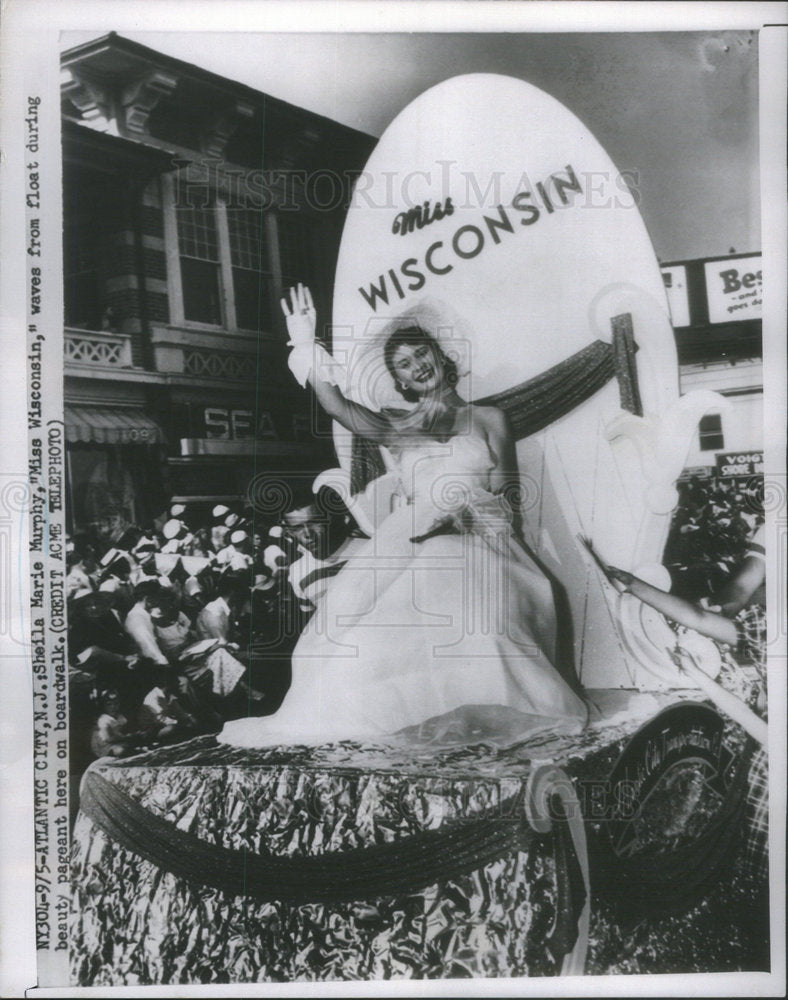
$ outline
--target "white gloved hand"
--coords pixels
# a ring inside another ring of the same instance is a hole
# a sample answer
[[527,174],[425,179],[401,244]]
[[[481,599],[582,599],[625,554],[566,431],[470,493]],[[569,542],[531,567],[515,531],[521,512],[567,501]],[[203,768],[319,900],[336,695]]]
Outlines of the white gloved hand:
[[310,291],[307,287],[300,283],[295,287],[290,289],[290,304],[285,296],[280,300],[283,312],[285,316],[289,338],[288,342],[291,346],[310,345],[316,340],[316,314]]
[[290,304],[285,297],[280,300],[285,317],[290,338],[288,343],[292,348],[288,360],[288,365],[295,378],[302,387],[306,386],[309,376],[313,373],[315,379],[334,385],[338,385],[342,376],[342,369],[320,343],[316,339],[316,314],[311,295],[307,287],[299,283],[297,287],[290,289]]

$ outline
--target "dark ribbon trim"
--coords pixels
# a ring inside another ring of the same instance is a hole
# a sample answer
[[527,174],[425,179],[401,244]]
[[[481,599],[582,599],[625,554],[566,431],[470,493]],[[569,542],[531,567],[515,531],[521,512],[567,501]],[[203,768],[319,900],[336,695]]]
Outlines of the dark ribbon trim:
[[509,415],[515,439],[519,440],[541,430],[573,410],[603,387],[615,375],[615,362],[613,346],[597,340],[541,374],[508,390],[479,400],[479,404],[499,407]]
[[301,580],[299,585],[302,591],[305,591],[307,587],[320,580],[330,578],[338,574],[346,564],[346,560],[329,566],[317,568],[309,573]]
[[516,850],[524,849],[535,835],[525,820],[518,795],[479,815],[449,824],[443,828],[415,833],[396,842],[307,857],[264,856],[245,850],[230,849],[210,844],[149,811],[114,784],[93,771],[88,771],[83,782],[80,808],[100,829],[124,848],[187,882],[210,886],[231,895],[252,897],[264,901],[281,901],[297,905],[316,902],[335,903],[404,895],[469,873]]
[[[597,340],[546,371],[512,388],[476,401],[481,405],[497,406],[506,412],[511,422],[515,439],[519,440],[542,430],[586,401],[615,376],[618,381],[622,408],[641,417],[643,412],[638,383],[635,356],[637,346],[634,340],[631,315],[627,313],[612,318],[612,344]],[[355,495],[386,471],[377,445],[354,434],[351,455],[351,493]]]

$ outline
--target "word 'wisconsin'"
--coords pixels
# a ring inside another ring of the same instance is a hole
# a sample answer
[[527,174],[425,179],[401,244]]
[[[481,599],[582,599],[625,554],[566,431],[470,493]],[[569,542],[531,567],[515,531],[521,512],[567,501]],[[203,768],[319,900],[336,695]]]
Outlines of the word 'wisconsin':
[[[481,216],[478,224],[465,224],[456,229],[449,241],[437,240],[428,247],[421,262],[417,257],[408,257],[396,268],[391,268],[366,287],[362,286],[357,289],[374,313],[379,302],[387,306],[391,295],[403,300],[408,292],[418,292],[427,282],[429,275],[441,276],[449,273],[455,266],[452,260],[468,260],[476,257],[490,244],[500,244],[503,233],[515,234],[517,225],[527,227],[534,225],[544,216],[555,213],[557,203],[567,206],[569,202],[567,192],[582,193],[582,187],[571,165],[567,165],[564,171],[551,174],[546,180],[535,183],[535,191],[527,190],[518,192],[513,198],[510,206],[496,205],[496,214]],[[393,230],[404,234],[414,229],[398,216],[401,225]],[[437,218],[429,218],[430,223],[451,214],[444,210]]]

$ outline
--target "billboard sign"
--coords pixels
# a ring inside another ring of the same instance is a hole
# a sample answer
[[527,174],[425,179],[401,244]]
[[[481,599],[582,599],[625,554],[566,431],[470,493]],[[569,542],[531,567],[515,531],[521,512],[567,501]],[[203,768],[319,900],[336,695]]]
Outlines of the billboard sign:
[[762,281],[761,258],[758,253],[747,257],[731,258],[705,262],[704,270],[710,324],[756,319],[762,319]]

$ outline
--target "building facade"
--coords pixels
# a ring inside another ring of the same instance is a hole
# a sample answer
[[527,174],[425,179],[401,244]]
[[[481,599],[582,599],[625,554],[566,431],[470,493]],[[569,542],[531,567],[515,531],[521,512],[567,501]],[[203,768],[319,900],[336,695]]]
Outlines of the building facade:
[[763,439],[762,274],[760,253],[752,253],[666,263],[662,268],[678,348],[681,394],[697,389],[711,389],[724,397],[721,406],[702,417],[684,474],[727,479],[757,475],[763,472]]
[[[275,479],[298,474],[309,476],[333,462],[330,429],[286,369],[286,331],[278,300],[289,285],[302,280],[313,288],[319,316],[328,317],[337,252],[352,185],[375,144],[374,138],[123,38],[112,33],[62,53],[65,352],[65,400],[69,530],[112,534],[128,523],[148,523],[172,499],[200,506],[265,498]],[[725,404],[702,419],[686,474],[733,476],[760,471],[763,435],[760,256],[740,254],[711,259],[666,262],[662,268],[677,341],[681,392],[705,387],[721,393]]]
[[329,428],[316,422],[309,394],[299,389],[286,367],[286,331],[278,299],[291,284],[302,280],[311,286],[320,316],[326,317],[343,222],[353,182],[375,144],[371,137],[112,34],[62,53],[65,354],[65,399],[68,451],[69,529],[110,534],[124,524],[150,522],[171,498],[197,506],[264,496],[266,482],[291,473],[311,473],[332,462]]

